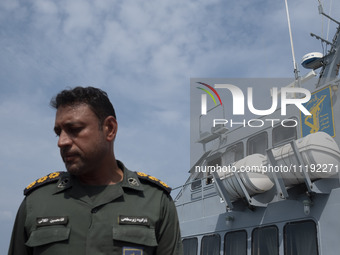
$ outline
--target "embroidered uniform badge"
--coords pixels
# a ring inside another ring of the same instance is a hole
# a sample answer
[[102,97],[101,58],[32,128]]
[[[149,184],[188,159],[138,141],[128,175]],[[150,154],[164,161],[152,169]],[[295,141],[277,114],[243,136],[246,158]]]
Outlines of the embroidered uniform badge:
[[129,247],[123,247],[123,250],[122,255],[143,255],[143,250],[139,248]]
[[37,188],[51,182],[55,182],[55,181],[59,180],[60,176],[61,176],[62,172],[52,172],[54,173],[50,173],[50,174],[38,179],[27,186],[24,191],[24,195],[27,195],[36,188]]
[[141,172],[136,172],[138,176],[142,179],[143,179],[147,180],[159,186],[164,189],[167,193],[170,193],[171,191],[171,189],[167,184],[160,180],[154,177]]

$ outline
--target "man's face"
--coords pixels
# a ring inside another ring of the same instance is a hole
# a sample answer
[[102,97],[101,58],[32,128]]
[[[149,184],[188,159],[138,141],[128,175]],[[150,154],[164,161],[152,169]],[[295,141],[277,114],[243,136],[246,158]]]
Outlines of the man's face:
[[99,121],[97,117],[87,104],[77,104],[76,105],[66,106],[61,106],[57,109],[54,130],[58,137],[59,135],[58,146],[60,149],[61,156],[65,164],[66,168],[71,174],[78,175],[86,174],[92,171],[94,171],[103,158],[109,148],[109,144],[105,138],[103,130],[99,125]]

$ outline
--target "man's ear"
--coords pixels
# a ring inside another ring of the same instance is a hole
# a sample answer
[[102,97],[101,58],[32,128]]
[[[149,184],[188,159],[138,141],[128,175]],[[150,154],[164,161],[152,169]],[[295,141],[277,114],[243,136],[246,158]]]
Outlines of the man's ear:
[[103,125],[103,129],[105,136],[108,141],[114,141],[114,140],[116,136],[118,127],[118,124],[116,120],[113,116],[108,116],[104,121]]

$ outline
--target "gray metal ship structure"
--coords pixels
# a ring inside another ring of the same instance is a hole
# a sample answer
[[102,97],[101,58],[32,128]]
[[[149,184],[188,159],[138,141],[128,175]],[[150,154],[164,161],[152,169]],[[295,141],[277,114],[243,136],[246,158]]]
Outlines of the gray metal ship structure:
[[304,56],[302,66],[312,70],[304,77],[296,76],[293,84],[286,86],[303,88],[306,80],[315,75],[314,70],[318,70],[319,74],[310,90],[310,100],[302,105],[312,114],[305,116],[295,104],[286,104],[286,123],[263,120],[282,118],[280,106],[270,115],[258,117],[257,123],[263,123],[254,128],[255,123],[231,129],[222,124],[217,125],[209,130],[200,130],[196,141],[204,146],[203,153],[190,170],[188,180],[181,186],[172,191],[177,194],[174,198],[179,217],[185,255],[331,255],[340,254],[340,169],[340,114],[339,87],[340,81],[338,77],[340,66],[340,23],[324,13],[320,4],[319,12],[338,25],[332,42],[311,34],[330,49],[324,54],[314,52]]

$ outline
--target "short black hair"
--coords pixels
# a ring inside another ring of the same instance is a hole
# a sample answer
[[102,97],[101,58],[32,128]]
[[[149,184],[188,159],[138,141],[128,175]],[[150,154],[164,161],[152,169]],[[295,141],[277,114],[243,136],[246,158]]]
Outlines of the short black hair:
[[64,90],[60,92],[57,96],[51,99],[50,104],[53,108],[57,109],[61,106],[67,106],[79,104],[87,104],[96,115],[101,123],[101,125],[108,116],[112,116],[116,119],[115,111],[108,97],[106,92],[98,88],[92,87],[81,87],[79,86],[72,89]]

